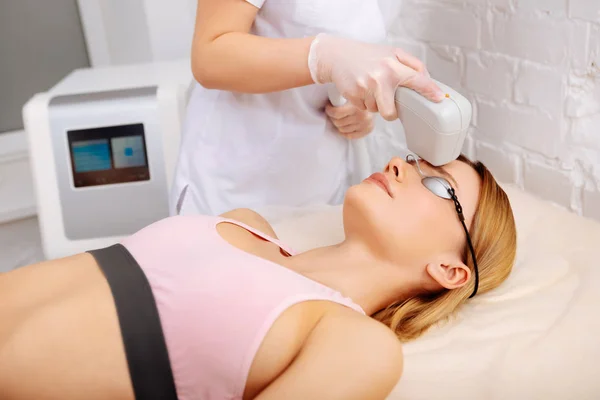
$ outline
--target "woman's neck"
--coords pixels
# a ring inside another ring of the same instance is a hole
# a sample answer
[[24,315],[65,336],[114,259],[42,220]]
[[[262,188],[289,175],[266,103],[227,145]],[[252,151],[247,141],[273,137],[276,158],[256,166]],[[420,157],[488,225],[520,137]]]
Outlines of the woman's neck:
[[344,296],[349,297],[364,310],[367,315],[371,315],[395,302],[411,297],[416,293],[410,288],[416,288],[418,285],[413,274],[409,274],[407,269],[392,265],[376,258],[367,248],[358,243],[353,243],[346,241],[338,245],[319,248],[290,257],[285,260],[285,266],[311,279],[340,292]]

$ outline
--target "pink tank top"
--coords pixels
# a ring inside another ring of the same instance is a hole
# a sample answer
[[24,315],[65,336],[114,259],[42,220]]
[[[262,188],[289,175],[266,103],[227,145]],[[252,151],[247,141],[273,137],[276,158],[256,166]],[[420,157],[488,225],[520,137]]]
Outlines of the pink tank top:
[[293,255],[293,251],[274,239],[242,223],[233,220],[216,217],[190,215],[170,217],[155,223],[124,239],[122,243],[131,253],[146,274],[156,301],[169,354],[179,400],[201,399],[206,400],[242,399],[250,367],[261,343],[272,325],[284,310],[297,303],[310,300],[328,300],[348,307],[364,314],[363,310],[351,300],[332,289],[271,261],[252,255],[230,244],[220,236],[216,229],[217,224],[224,222],[235,224],[276,245]]

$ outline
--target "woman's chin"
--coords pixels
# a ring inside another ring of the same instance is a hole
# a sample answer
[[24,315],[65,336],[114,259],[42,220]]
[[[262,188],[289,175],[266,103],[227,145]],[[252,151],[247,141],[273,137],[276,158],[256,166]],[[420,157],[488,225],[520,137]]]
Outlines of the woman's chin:
[[353,228],[368,229],[369,226],[377,225],[377,221],[386,218],[386,209],[389,209],[377,191],[381,191],[381,189],[372,184],[361,184],[350,187],[346,193],[343,206],[344,222],[345,225],[350,224]]
[[346,192],[343,204],[344,212],[354,212],[357,210],[363,209],[368,203],[369,196],[364,187],[364,184],[358,184],[350,187]]

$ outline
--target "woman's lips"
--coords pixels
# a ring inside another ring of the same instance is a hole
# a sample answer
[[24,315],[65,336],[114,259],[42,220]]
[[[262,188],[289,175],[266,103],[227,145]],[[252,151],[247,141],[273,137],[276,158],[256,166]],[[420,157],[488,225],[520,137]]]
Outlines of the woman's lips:
[[384,174],[378,172],[373,174],[366,179],[366,181],[369,181],[377,185],[383,189],[390,197],[393,197],[389,182],[387,178]]

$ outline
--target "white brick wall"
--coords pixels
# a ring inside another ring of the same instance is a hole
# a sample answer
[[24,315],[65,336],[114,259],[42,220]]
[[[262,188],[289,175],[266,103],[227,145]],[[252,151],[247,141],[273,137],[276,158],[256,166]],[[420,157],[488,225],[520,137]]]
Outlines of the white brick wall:
[[485,52],[474,52],[467,55],[467,63],[465,73],[465,87],[470,91],[487,97],[494,100],[500,101],[512,98],[513,88],[513,80],[516,70],[516,63],[509,58]]
[[[600,220],[600,0],[396,0],[402,3],[390,33],[392,41],[423,60],[434,77],[460,91],[474,102],[475,114],[472,131],[465,146],[478,159],[484,161],[501,181],[516,184],[548,200],[586,216]],[[379,134],[394,135],[393,129],[384,127]]]
[[562,104],[564,97],[564,86],[563,82],[566,77],[560,71],[554,68],[525,61],[519,64],[519,69],[516,75],[514,90],[514,100],[516,104],[534,106],[557,116],[562,114]]
[[408,34],[415,39],[442,44],[474,48],[478,46],[481,29],[481,22],[474,14],[471,9],[454,5],[449,3],[433,2],[428,2],[420,0],[406,0],[403,5],[403,9],[411,9],[411,13],[401,13],[400,18],[400,22]]
[[597,206],[600,202],[600,192],[596,191],[590,191],[585,191],[583,197],[583,211],[584,215],[600,220],[600,208]]
[[[487,50],[526,60],[554,65],[564,62],[568,55],[568,47],[570,35],[573,28],[566,20],[558,20],[533,16],[524,11],[512,13],[498,13],[492,12],[490,17],[486,18],[486,28],[482,40],[482,47]],[[545,1],[546,0],[540,0],[536,3]]]
[[600,23],[600,3],[596,0],[570,0],[569,5],[569,16],[573,18],[577,18],[585,20],[592,22]]
[[555,203],[565,207],[570,207],[572,200],[572,183],[570,177],[570,172],[557,170],[551,166],[546,165],[532,161],[526,161],[524,168],[523,184],[526,190],[533,192]]

